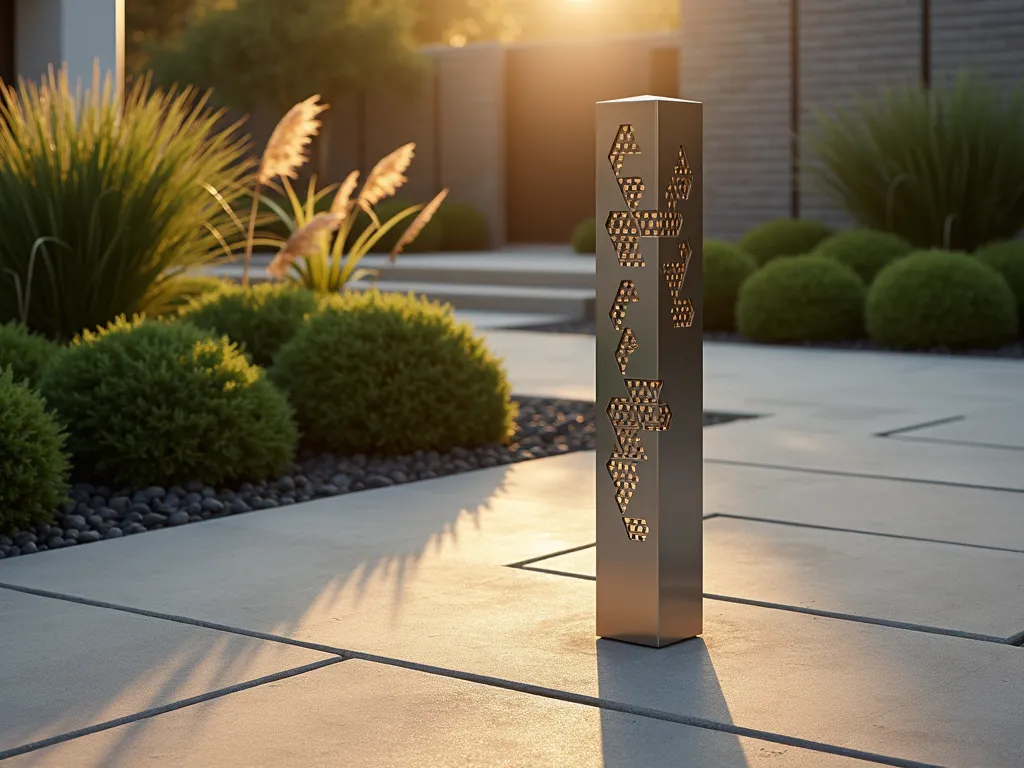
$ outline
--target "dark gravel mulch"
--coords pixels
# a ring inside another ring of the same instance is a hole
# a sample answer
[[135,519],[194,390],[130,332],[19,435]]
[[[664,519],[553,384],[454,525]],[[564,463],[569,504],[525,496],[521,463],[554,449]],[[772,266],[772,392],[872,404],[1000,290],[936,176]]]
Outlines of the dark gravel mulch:
[[[974,357],[988,357],[1024,359],[1024,340],[996,349],[982,349],[956,350],[940,347],[927,350],[916,350],[909,352],[884,347],[867,340],[846,342],[807,342],[786,346],[841,350],[858,350],[906,354],[935,354]],[[552,333],[560,333],[594,335],[596,331],[595,321],[589,320],[511,328],[508,330],[517,330]],[[703,336],[705,341],[753,344],[736,333],[718,332],[705,332]]]
[[[516,438],[509,446],[489,445],[472,450],[457,448],[445,454],[429,451],[388,459],[363,456],[303,455],[288,474],[271,481],[241,484],[231,488],[213,488],[197,482],[167,488],[154,486],[146,489],[114,489],[82,483],[75,484],[70,494],[71,500],[64,504],[53,523],[0,537],[0,559],[58,549],[257,510],[266,509],[369,489],[384,487],[583,450],[596,449],[596,410],[593,402],[517,397],[519,409]],[[705,427],[747,417],[721,413],[704,413]]]

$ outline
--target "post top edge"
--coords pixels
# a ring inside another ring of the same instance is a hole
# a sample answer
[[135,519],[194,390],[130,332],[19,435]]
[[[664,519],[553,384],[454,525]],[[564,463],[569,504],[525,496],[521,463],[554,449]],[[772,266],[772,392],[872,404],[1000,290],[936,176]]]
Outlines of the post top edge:
[[667,97],[648,95],[639,96],[619,99],[600,101],[596,103],[601,104],[617,104],[624,103],[645,102],[654,101],[661,102],[684,103],[699,104],[702,102],[691,100]]

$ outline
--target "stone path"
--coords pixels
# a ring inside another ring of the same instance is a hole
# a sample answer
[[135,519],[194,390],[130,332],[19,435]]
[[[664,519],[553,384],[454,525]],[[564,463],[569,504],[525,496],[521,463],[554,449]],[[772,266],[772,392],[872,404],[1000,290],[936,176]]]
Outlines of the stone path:
[[[1020,362],[710,345],[705,347],[706,408],[766,415],[705,431],[705,634],[659,651],[594,638],[594,453],[580,453],[320,501],[0,562],[0,756],[11,766],[723,766],[1020,766],[1024,757],[1024,594],[1024,370]],[[517,393],[592,398],[593,339],[491,331],[490,346],[505,356]]]

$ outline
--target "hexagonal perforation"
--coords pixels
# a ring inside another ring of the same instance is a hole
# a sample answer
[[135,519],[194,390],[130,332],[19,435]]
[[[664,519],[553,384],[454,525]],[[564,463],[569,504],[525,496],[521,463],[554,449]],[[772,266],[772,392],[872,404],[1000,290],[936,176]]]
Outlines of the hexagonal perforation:
[[688,241],[684,239],[680,244],[680,260],[662,265],[662,273],[669,290],[671,303],[670,312],[672,326],[678,328],[683,327],[687,328],[691,327],[694,319],[694,310],[691,300],[680,296],[686,273],[692,253]]
[[639,302],[639,297],[638,290],[633,282],[629,280],[621,281],[609,315],[613,325],[618,332],[622,330],[628,304],[632,302]]
[[640,232],[640,236],[653,238],[674,237],[679,235],[682,224],[682,215],[671,211],[640,211],[636,216]]
[[630,540],[645,542],[650,532],[650,529],[645,519],[641,519],[629,517],[624,517],[623,520],[625,526]]
[[625,374],[629,359],[639,346],[634,333],[630,328],[626,328],[623,333],[616,351],[616,360],[619,366],[620,373]]
[[686,155],[684,147],[680,146],[676,162],[665,195],[666,200],[670,211],[675,211],[679,201],[688,199],[692,186],[693,172]]
[[613,245],[620,265],[624,267],[645,267],[645,262],[639,251],[639,242],[640,232],[631,213],[627,211],[610,212],[606,224],[606,230]]
[[633,126],[628,124],[624,124],[619,127],[612,147],[609,153],[609,160],[617,177],[623,166],[624,158],[628,155],[640,155],[641,153],[637,143]]

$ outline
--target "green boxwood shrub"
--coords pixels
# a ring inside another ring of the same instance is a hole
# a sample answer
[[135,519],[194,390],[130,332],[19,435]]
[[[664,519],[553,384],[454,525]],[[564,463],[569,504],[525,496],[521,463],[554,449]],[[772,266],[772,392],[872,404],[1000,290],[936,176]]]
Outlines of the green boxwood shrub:
[[760,267],[778,257],[804,255],[810,253],[824,240],[833,234],[831,229],[824,224],[813,220],[787,218],[770,221],[755,227],[746,233],[738,243],[741,249],[750,254]]
[[571,239],[571,244],[574,252],[581,254],[588,254],[596,252],[596,219],[590,217],[577,225],[572,234]]
[[29,386],[36,386],[46,365],[61,349],[58,345],[39,335],[31,333],[25,326],[13,321],[0,326],[0,370],[10,367],[15,381],[27,382]]
[[316,310],[318,302],[316,295],[303,287],[292,283],[263,283],[244,289],[237,285],[225,286],[219,291],[200,298],[182,310],[181,316],[201,329],[229,337],[259,366],[268,367],[279,348],[293,336],[308,316]]
[[735,309],[740,286],[756,271],[757,266],[752,257],[733,244],[723,241],[710,239],[704,241],[703,258],[703,327],[705,331],[732,331],[735,327]]
[[442,236],[438,250],[449,252],[478,251],[487,250],[490,244],[490,228],[486,216],[473,206],[455,201],[445,200],[435,215],[440,224]]
[[36,524],[50,522],[58,505],[65,500],[68,485],[69,465],[64,449],[65,435],[39,394],[22,383],[18,383],[10,369],[0,368],[0,457],[0,531],[13,531],[32,527]]
[[1010,286],[1016,300],[1018,315],[1018,333],[1024,334],[1024,241],[1006,241],[991,244],[977,251],[975,255],[980,261],[1001,274]]
[[85,333],[47,367],[39,388],[68,428],[69,446],[78,478],[120,486],[171,485],[195,480],[210,484],[241,479],[258,479],[287,470],[294,456],[297,434],[286,399],[227,338],[216,339],[190,323],[119,319],[100,331]]
[[279,352],[269,377],[289,395],[305,440],[314,448],[345,454],[366,453],[396,456],[420,449],[440,451],[506,441],[511,433],[514,411],[504,370],[466,325],[456,323],[448,308],[414,297],[368,291],[332,297]]
[[744,337],[755,341],[769,343],[787,343],[813,341],[843,341],[863,337],[864,284],[853,271],[837,262],[814,255],[805,255],[773,261],[749,277],[740,289],[736,311],[737,328]]
[[891,264],[880,272],[869,292],[866,307],[867,330],[872,340],[889,347],[906,349],[998,347],[1013,340],[1017,332],[1018,314],[1013,294],[1005,278],[982,262],[965,254],[942,251],[923,251],[914,253]]
[[856,272],[866,285],[870,285],[879,271],[893,261],[910,253],[913,249],[912,245],[895,234],[867,229],[856,229],[837,234],[821,242],[814,251],[818,255],[838,261]]

